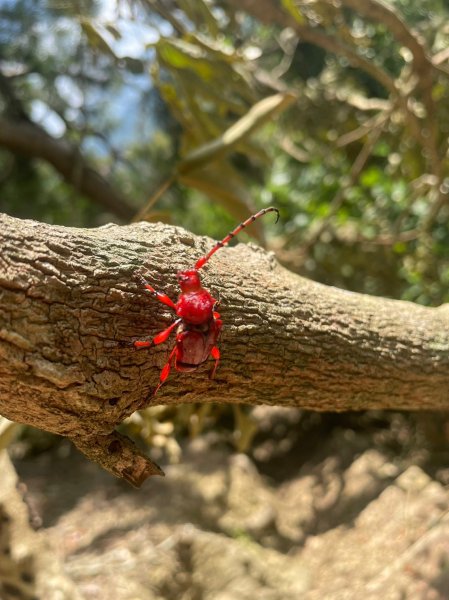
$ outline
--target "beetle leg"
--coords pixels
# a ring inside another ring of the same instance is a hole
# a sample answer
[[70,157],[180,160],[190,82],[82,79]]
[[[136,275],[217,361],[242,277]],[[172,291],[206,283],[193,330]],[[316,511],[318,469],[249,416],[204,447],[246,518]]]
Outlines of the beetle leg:
[[176,344],[169,356],[168,360],[161,371],[160,376],[160,382],[154,390],[151,397],[154,397],[160,388],[167,379],[169,375],[173,360],[176,358],[177,346]]
[[220,357],[220,351],[218,347],[214,346],[211,351],[211,355],[214,360],[215,360],[215,363],[213,367],[210,372],[209,377],[211,379],[213,379],[219,363]]
[[176,310],[176,306],[174,302],[170,299],[168,295],[162,292],[155,290],[151,285],[147,284],[144,278],[140,275],[138,275],[137,278],[139,281],[157,300],[175,310]]
[[220,303],[220,300],[213,299],[215,300],[213,308],[213,316],[215,320],[220,319],[220,313],[217,312],[217,308],[219,308],[221,301]]
[[174,329],[181,321],[181,319],[177,319],[167,328],[156,335],[153,340],[147,341],[135,341],[131,344],[137,349],[142,348],[149,348],[155,345],[161,344],[167,340]]
[[[209,378],[212,379],[214,378],[219,362],[220,358],[220,351],[218,346],[214,345],[211,350],[210,355],[215,361],[215,363],[211,370],[209,374]],[[218,313],[214,311],[213,316],[216,333],[214,342],[216,343],[220,335],[223,324]]]

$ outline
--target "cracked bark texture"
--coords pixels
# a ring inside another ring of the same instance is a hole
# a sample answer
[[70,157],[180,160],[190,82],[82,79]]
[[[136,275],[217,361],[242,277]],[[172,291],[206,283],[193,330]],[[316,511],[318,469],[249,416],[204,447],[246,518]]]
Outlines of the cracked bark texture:
[[[0,415],[69,437],[87,455],[118,476],[138,486],[147,476],[163,472],[114,429],[116,425],[136,410],[148,405],[171,343],[147,351],[121,347],[119,342],[150,337],[172,321],[172,312],[143,291],[134,276],[142,273],[155,288],[166,291],[174,300],[177,296],[176,271],[188,268],[213,244],[212,240],[196,236],[180,228],[159,224],[140,223],[128,226],[110,225],[96,229],[67,228],[0,216]],[[220,299],[224,328],[220,344],[223,357],[215,381],[208,380],[206,366],[191,374],[173,372],[152,403],[171,404],[190,402],[216,402],[281,405],[331,411],[374,409],[449,409],[449,307],[427,308],[410,303],[352,293],[306,280],[282,268],[271,254],[251,244],[222,249],[203,270],[203,283]]]

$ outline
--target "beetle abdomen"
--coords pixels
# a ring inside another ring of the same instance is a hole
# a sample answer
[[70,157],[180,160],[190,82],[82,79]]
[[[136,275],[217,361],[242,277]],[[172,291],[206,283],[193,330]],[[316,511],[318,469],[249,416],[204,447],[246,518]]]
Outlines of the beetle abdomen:
[[176,366],[177,370],[188,372],[193,371],[208,359],[212,348],[217,341],[218,333],[215,321],[211,321],[207,326],[203,326],[204,331],[199,330],[200,328],[192,327],[186,328],[185,324],[181,325],[181,331],[178,330],[177,341],[177,353]]
[[201,332],[187,330],[178,336],[177,345],[178,343],[177,364],[182,364],[194,366],[194,365],[198,366],[207,359],[209,353],[206,342],[207,336]]

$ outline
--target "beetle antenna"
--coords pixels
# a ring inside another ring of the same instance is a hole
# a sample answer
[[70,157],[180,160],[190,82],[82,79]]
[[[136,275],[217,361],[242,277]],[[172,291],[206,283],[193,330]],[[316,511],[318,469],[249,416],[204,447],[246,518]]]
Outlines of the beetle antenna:
[[247,219],[241,223],[222,240],[216,243],[214,247],[203,257],[198,260],[195,265],[195,269],[197,270],[203,267],[208,261],[214,253],[224,246],[235,236],[243,229],[267,213],[273,211],[277,213],[276,224],[279,219],[279,212],[277,208],[273,207],[269,207],[261,210]]

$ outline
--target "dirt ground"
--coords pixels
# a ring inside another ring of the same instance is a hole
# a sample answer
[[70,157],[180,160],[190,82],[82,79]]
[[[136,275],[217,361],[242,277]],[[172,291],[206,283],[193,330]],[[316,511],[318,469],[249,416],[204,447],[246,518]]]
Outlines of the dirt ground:
[[[63,565],[63,571],[83,600],[352,600],[449,599],[449,446],[445,416],[373,413],[346,415],[316,415],[288,409],[257,408],[255,412],[260,428],[251,455],[235,454],[220,434],[210,433],[184,444],[181,464],[164,466],[167,477],[150,479],[137,491],[87,461],[64,440],[37,456],[14,460],[38,533]],[[60,600],[73,597],[67,592]]]

